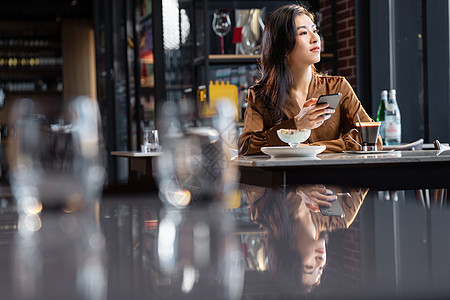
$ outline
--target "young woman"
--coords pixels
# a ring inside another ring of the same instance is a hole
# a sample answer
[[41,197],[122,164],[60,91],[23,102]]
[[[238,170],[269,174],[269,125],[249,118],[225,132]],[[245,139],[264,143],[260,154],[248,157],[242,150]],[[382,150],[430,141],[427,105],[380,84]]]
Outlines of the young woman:
[[[287,146],[277,136],[277,129],[306,129],[311,130],[311,135],[305,143],[312,145],[326,145],[326,152],[340,152],[344,150],[360,150],[359,146],[349,137],[350,130],[355,127],[359,117],[361,121],[372,121],[363,108],[352,88],[346,79],[341,76],[328,76],[319,74],[313,65],[320,61],[320,39],[314,20],[314,16],[303,6],[295,4],[279,7],[268,17],[263,34],[261,59],[262,77],[249,91],[246,100],[248,105],[245,114],[243,134],[239,137],[239,151],[241,155],[261,154],[260,147],[271,146]],[[342,97],[336,110],[328,108],[328,104],[315,105],[317,98],[322,94],[342,93]],[[379,138],[377,147],[381,149],[381,139]],[[359,140],[355,133],[353,137]]]

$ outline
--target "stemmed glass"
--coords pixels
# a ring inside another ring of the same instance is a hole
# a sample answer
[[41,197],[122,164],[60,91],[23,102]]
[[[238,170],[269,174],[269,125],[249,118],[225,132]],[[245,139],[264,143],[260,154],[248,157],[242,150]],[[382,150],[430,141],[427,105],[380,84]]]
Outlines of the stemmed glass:
[[220,38],[220,48],[221,54],[224,54],[224,36],[228,34],[230,32],[231,28],[231,22],[230,17],[228,12],[224,11],[215,11],[213,20],[212,25],[212,27],[214,31]]

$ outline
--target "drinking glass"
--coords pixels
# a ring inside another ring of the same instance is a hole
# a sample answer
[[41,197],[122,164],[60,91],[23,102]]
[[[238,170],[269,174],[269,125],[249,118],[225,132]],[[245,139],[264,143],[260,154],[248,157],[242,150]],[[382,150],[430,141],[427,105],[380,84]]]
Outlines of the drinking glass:
[[166,280],[160,280],[159,289],[160,294],[166,295],[166,299],[204,299],[206,294],[208,299],[241,299],[244,281],[245,268],[244,253],[240,250],[238,237],[234,233],[234,221],[220,206],[214,206],[207,207],[191,207],[184,209],[172,207],[165,207],[161,212],[157,238],[157,251],[156,255],[161,276]]
[[141,148],[141,152],[145,152],[158,151],[159,149],[159,139],[158,130],[154,129],[153,130],[145,129],[143,132],[143,142]]
[[159,143],[158,130],[154,129],[149,131],[149,147],[150,151],[155,151],[159,150]]
[[231,28],[231,22],[230,17],[228,12],[224,11],[216,11],[213,18],[212,27],[216,35],[218,35],[220,39],[220,48],[221,54],[224,54],[224,36],[228,34],[230,32]]
[[[102,299],[105,292],[104,239],[96,219],[96,215],[105,175],[100,119],[96,104],[91,98],[79,97],[69,104],[68,110],[58,116],[47,114],[45,108],[29,99],[22,99],[13,111],[14,123],[12,130],[12,150],[9,157],[11,168],[10,184],[16,201],[18,216],[18,228],[14,267],[14,284],[15,296],[19,299],[63,299],[69,296],[78,299]],[[52,125],[52,120],[59,117],[59,121]]]
[[379,134],[379,130],[382,122],[360,122],[356,124],[358,128],[354,128],[349,132],[356,131],[360,134],[361,144],[356,141],[350,134],[349,136],[354,142],[360,146],[362,151],[377,151],[377,141]]
[[229,194],[234,192],[238,178],[238,169],[231,162],[232,149],[237,149],[237,140],[236,127],[234,121],[236,110],[235,106],[225,98],[216,103],[217,116],[212,117],[212,127],[183,126],[180,122],[185,114],[177,103],[169,101],[162,106],[161,125],[165,134],[161,136],[164,144],[163,154],[157,158],[157,177],[159,188],[159,194],[164,203],[172,206],[181,207],[192,205],[207,205],[217,202],[223,203]]

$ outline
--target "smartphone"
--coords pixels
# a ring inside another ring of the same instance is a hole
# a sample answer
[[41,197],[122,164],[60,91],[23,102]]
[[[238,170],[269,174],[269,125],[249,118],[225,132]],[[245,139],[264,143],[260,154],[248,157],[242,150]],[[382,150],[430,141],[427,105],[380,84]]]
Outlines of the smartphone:
[[320,212],[321,210],[322,215],[327,216],[331,216],[343,218],[345,217],[345,214],[339,201],[339,198],[351,196],[349,193],[339,193],[341,194],[336,194],[336,195],[338,199],[331,201],[330,200],[331,206],[332,207],[327,207],[319,206]]
[[329,108],[336,109],[340,100],[342,96],[342,94],[340,93],[337,93],[333,94],[321,95],[318,99],[317,103],[315,104],[322,104],[327,103],[329,104]]

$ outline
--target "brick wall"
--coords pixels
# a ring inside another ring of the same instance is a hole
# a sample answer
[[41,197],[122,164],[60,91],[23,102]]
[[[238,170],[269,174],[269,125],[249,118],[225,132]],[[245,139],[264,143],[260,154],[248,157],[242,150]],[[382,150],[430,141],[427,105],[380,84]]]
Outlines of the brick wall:
[[[360,236],[359,217],[357,216],[349,229],[330,233],[330,237],[327,252],[328,259],[323,284],[325,289],[329,290],[346,288],[349,291],[361,288],[361,267]],[[357,86],[356,78],[355,39],[355,0],[336,0],[337,41],[338,63],[337,73],[333,74],[333,60],[325,58],[318,66],[320,71],[332,75],[340,75],[345,76],[356,92]],[[324,41],[324,53],[333,53],[332,34],[332,0],[319,0],[319,10],[322,14],[322,20],[320,24],[320,33],[323,37]]]
[[[328,260],[323,283],[326,290],[331,290],[345,287],[349,291],[361,288],[361,268],[360,235],[359,218],[357,215],[350,228],[331,233],[327,252]],[[333,67],[332,60],[323,60],[319,67],[319,71],[334,75],[340,75],[345,76],[354,89],[357,90],[356,74],[355,41],[355,7],[354,0],[336,0],[337,41],[338,63],[338,67],[337,74],[333,74]],[[319,10],[322,14],[322,21],[320,25],[320,30],[324,40],[325,46],[324,53],[329,53],[333,52],[332,38],[332,0],[319,0]]]
[[[320,67],[320,71],[326,72],[333,75],[340,75],[345,76],[355,90],[357,89],[356,74],[356,62],[355,55],[356,51],[355,46],[355,7],[354,0],[336,0],[337,39],[338,61],[338,69],[337,74],[333,74],[332,69],[332,62],[324,61]],[[333,51],[332,38],[332,0],[319,0],[319,10],[323,16],[320,29],[324,39],[325,47],[325,53]]]

